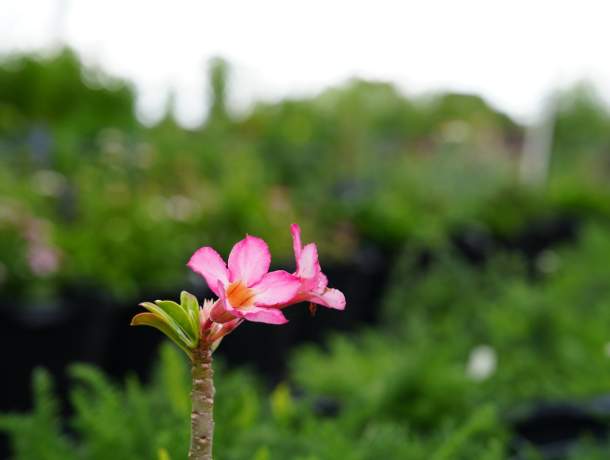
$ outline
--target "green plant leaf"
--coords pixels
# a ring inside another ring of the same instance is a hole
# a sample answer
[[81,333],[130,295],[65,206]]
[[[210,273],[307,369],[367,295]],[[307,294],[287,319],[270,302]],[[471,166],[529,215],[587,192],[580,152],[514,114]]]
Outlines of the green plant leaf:
[[196,345],[198,336],[197,329],[193,325],[188,312],[180,305],[175,302],[167,300],[155,300],[155,304],[168,314],[187,334],[190,337],[194,339]]
[[143,325],[155,328],[162,332],[175,343],[192,359],[192,353],[184,338],[181,334],[178,334],[176,330],[160,317],[154,313],[146,312],[135,315],[131,322],[131,326],[139,326]]
[[[156,301],[162,304],[147,302],[139,304],[153,314],[158,317],[174,330],[178,336],[180,336],[185,344],[189,348],[193,348],[197,346],[198,341],[192,331],[191,324],[181,307],[173,302],[167,301]],[[179,321],[175,317],[177,309],[180,312],[178,313]]]
[[191,322],[192,327],[196,333],[195,336],[198,342],[200,335],[200,318],[199,320],[200,309],[199,302],[195,296],[186,291],[182,291],[180,296],[181,304],[182,308],[186,311],[189,318]]

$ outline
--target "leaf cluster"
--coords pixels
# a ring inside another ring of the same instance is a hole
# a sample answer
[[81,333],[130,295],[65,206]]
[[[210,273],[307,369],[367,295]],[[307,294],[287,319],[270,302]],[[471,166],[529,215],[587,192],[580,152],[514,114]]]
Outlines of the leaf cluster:
[[156,328],[163,333],[169,338],[192,359],[192,352],[198,346],[201,332],[200,315],[200,308],[199,303],[195,296],[185,291],[182,291],[180,297],[181,304],[172,301],[164,300],[156,300],[154,303],[150,302],[144,302],[139,305],[145,308],[148,312],[136,314],[131,323],[132,326],[148,326]]

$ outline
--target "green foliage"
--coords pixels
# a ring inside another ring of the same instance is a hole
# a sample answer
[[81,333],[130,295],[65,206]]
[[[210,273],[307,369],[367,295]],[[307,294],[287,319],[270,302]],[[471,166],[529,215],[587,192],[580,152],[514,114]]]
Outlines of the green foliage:
[[60,416],[61,412],[59,403],[54,394],[51,378],[47,372],[41,369],[36,369],[33,373],[33,385],[34,409],[30,415],[3,415],[0,419],[0,429],[7,432],[11,435],[15,458],[27,460],[52,460],[73,457],[72,444],[63,433]]
[[46,56],[37,56],[19,55],[4,57],[0,63],[0,112],[15,118],[11,124],[7,118],[5,127],[0,123],[0,132],[5,128],[15,128],[29,121],[46,124],[61,129],[66,135],[68,130],[89,136],[95,134],[101,126],[111,126],[123,128],[133,128],[136,124],[134,111],[135,103],[135,95],[133,89],[125,82],[107,75],[98,69],[83,66],[78,56],[70,49],[64,49],[52,55]]
[[[362,331],[354,337],[335,336],[324,350],[311,344],[298,350],[291,361],[289,379],[268,393],[253,374],[235,370],[229,372],[217,362],[216,449],[218,459],[372,460],[380,458],[423,459],[509,459],[508,443],[511,437],[506,422],[530,401],[559,399],[582,400],[605,393],[610,376],[607,352],[607,325],[610,321],[609,265],[610,239],[606,227],[595,224],[584,228],[577,244],[546,250],[535,263],[536,277],[516,255],[500,255],[479,267],[470,264],[442,245],[435,249],[438,256],[423,270],[411,250],[402,253],[384,301],[384,323],[379,329]],[[103,459],[111,452],[115,458],[183,458],[188,441],[189,379],[186,362],[173,347],[165,345],[154,378],[146,387],[131,377],[120,387],[89,366],[72,366],[73,385],[70,399],[74,414],[65,426],[61,423],[46,373],[35,374],[36,404],[32,414],[2,416],[0,426],[11,435],[15,460],[32,458]],[[483,344],[495,354],[495,363],[483,374],[473,369],[473,357]],[[597,459],[606,447],[584,440],[572,452],[573,458]],[[340,410],[332,417],[318,412],[320,397],[336,402]],[[39,432],[33,443],[32,430]]]
[[[313,346],[302,349],[291,363],[295,381],[310,392],[335,398],[342,404],[345,419],[362,424],[369,420],[407,423],[421,437],[440,427],[448,427],[460,446],[468,451],[470,441],[460,444],[460,430],[468,431],[465,422],[477,406],[503,415],[513,413],[529,401],[552,400],[583,400],[606,393],[610,374],[607,325],[610,320],[610,267],[607,262],[610,251],[610,237],[606,228],[595,225],[584,229],[578,244],[542,253],[537,260],[538,277],[532,280],[518,259],[502,256],[488,262],[484,269],[470,265],[449,252],[442,253],[423,272],[410,252],[405,253],[393,276],[393,286],[388,292],[385,303],[386,331],[372,330],[353,338],[335,337],[325,352]],[[496,358],[488,374],[478,375],[472,371],[473,353],[482,345],[490,347]],[[483,430],[490,430],[485,442],[497,458],[506,458],[502,430],[484,423]],[[591,445],[586,452],[600,452],[600,446]],[[456,454],[445,454],[450,458],[461,458]]]
[[[533,221],[568,214],[587,220],[610,216],[606,137],[607,109],[590,91],[575,90],[560,97],[553,168],[549,190],[535,193],[519,186],[517,174],[523,128],[476,96],[457,93],[408,98],[390,84],[355,80],[312,97],[257,104],[248,115],[232,118],[226,107],[230,67],[220,59],[210,63],[210,85],[213,90],[213,105],[208,122],[198,130],[183,130],[169,114],[157,125],[149,128],[135,123],[130,85],[83,65],[72,51],[65,50],[54,56],[16,56],[4,58],[0,67],[0,126],[6,119],[6,131],[0,127],[0,147],[9,154],[0,156],[0,216],[11,216],[0,220],[0,252],[6,275],[0,289],[20,298],[54,295],[65,285],[86,281],[120,298],[131,298],[151,290],[171,290],[184,282],[184,263],[195,248],[211,242],[224,253],[247,232],[266,238],[279,261],[292,257],[286,229],[294,220],[303,223],[309,239],[318,241],[327,261],[349,260],[351,252],[365,241],[392,251],[408,242],[439,244],[458,229],[475,227],[503,239],[515,238]],[[42,275],[32,268],[26,223],[34,220],[44,223],[44,244],[58,253],[57,267]]]
[[184,351],[192,360],[192,352],[199,344],[201,327],[200,320],[200,310],[199,303],[195,296],[183,290],[180,296],[181,303],[179,304],[172,301],[167,301],[157,300],[153,303],[149,302],[143,302],[140,305],[150,312],[146,313],[138,313],[132,320],[131,325],[136,326],[143,325],[153,327],[162,332]]
[[[352,261],[354,250],[370,244],[397,256],[386,292],[379,292],[382,306],[380,326],[329,339],[325,348],[309,345],[295,351],[286,380],[270,391],[251,373],[217,366],[216,451],[219,460],[509,459],[507,417],[529,401],[569,398],[579,400],[605,393],[610,376],[607,329],[610,322],[610,253],[609,110],[591,89],[581,86],[559,95],[549,187],[534,190],[520,186],[518,172],[524,129],[477,96],[457,94],[407,97],[390,84],[354,80],[313,97],[258,104],[241,119],[227,112],[229,66],[219,59],[211,63],[210,78],[213,100],[210,118],[199,130],[184,130],[170,113],[155,126],[145,127],[135,121],[131,86],[84,65],[67,49],[51,57],[14,56],[3,60],[0,69],[0,294],[16,300],[52,298],[66,285],[90,282],[121,299],[184,285],[184,263],[195,248],[211,242],[224,253],[247,231],[269,240],[278,263],[292,257],[287,224],[300,221],[309,240],[317,241],[326,265],[339,260]],[[0,428],[10,435],[14,460],[184,459],[188,442],[189,378],[185,361],[175,348],[163,346],[153,379],[145,385],[132,376],[119,385],[89,366],[71,366],[70,415],[65,418],[47,373],[39,369],[33,374],[34,407],[30,413],[0,416]],[[179,302],[147,303],[137,322],[160,328],[187,353],[198,340],[197,303],[185,293]],[[579,227],[578,239],[525,257],[516,248],[532,225],[566,218]],[[474,232],[492,248],[484,264],[471,264],[454,248],[453,237]],[[570,455],[579,459],[605,458],[602,447],[585,438]],[[55,256],[51,269],[38,269],[31,256],[42,249]],[[325,398],[338,403],[338,414],[324,417],[316,407]],[[481,349],[494,358],[483,373],[473,363]]]
[[558,114],[556,124],[556,141],[558,146],[566,155],[571,151],[576,154],[586,151],[607,149],[610,145],[610,114],[602,99],[594,87],[586,83],[581,83],[557,95],[555,103],[557,104]]
[[[188,442],[190,409],[188,402],[189,377],[185,362],[174,348],[162,346],[160,364],[151,383],[144,387],[133,377],[120,386],[112,383],[101,373],[90,366],[74,365],[70,371],[73,382],[70,400],[74,414],[64,427],[60,422],[56,397],[51,393],[49,376],[40,370],[36,375],[35,382],[37,402],[31,414],[3,415],[0,419],[0,428],[9,433],[14,450],[12,459],[66,459],[118,459],[185,458]],[[466,421],[462,428],[449,435],[447,430],[439,430],[428,438],[417,437],[401,424],[372,420],[356,425],[344,418],[327,419],[316,416],[309,401],[292,397],[286,386],[279,386],[269,398],[251,374],[238,371],[228,373],[217,365],[217,395],[215,411],[216,425],[215,442],[216,458],[227,460],[238,459],[273,459],[318,460],[335,459],[372,460],[394,454],[406,459],[425,459],[427,453],[435,452],[436,458],[468,458],[468,454],[481,447],[492,449],[494,443],[488,431],[497,425],[496,417],[489,408],[483,408]],[[63,434],[69,426],[71,435]]]
[[[184,279],[184,264],[193,249],[209,241],[225,253],[246,231],[268,239],[278,259],[291,257],[286,228],[294,221],[311,222],[306,229],[309,239],[319,241],[329,261],[349,258],[350,251],[363,240],[372,240],[380,245],[395,245],[407,238],[439,239],[454,225],[476,216],[477,204],[510,178],[507,158],[484,155],[488,150],[504,143],[503,138],[518,127],[477,97],[461,95],[439,95],[433,98],[407,98],[389,84],[353,81],[315,97],[258,105],[241,120],[226,113],[227,65],[218,59],[212,63],[210,77],[214,100],[210,121],[198,131],[183,130],[168,118],[152,128],[129,125],[133,116],[133,97],[126,85],[82,64],[71,51],[48,57],[17,56],[4,60],[0,80],[5,91],[0,98],[8,113],[18,113],[23,129],[7,128],[9,156],[0,156],[0,210],[20,217],[0,221],[0,234],[12,241],[3,258],[11,285],[0,283],[0,289],[23,298],[38,292],[52,293],[66,284],[88,281],[119,297],[135,297],[139,291],[174,289]],[[32,270],[28,258],[28,245],[23,222],[34,218],[43,221],[48,229],[45,243],[60,254],[57,269],[41,277]],[[49,147],[32,146],[27,133],[42,121]],[[465,183],[454,173],[456,167],[475,178]],[[483,141],[472,134],[481,130],[489,134]]]

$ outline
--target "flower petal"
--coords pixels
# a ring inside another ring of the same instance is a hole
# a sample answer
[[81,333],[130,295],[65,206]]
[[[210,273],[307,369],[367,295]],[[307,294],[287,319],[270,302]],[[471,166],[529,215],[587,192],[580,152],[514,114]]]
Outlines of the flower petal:
[[315,279],[316,285],[315,283],[315,287],[312,290],[317,293],[323,293],[326,289],[328,285],[328,279],[324,273],[320,272]]
[[300,257],[296,274],[301,280],[300,292],[308,292],[323,293],[327,286],[328,282],[326,276],[322,273],[318,258],[317,246],[313,243],[308,243],[303,249]]
[[298,260],[300,257],[302,248],[301,237],[301,231],[299,225],[293,223],[290,228],[291,233],[293,238],[293,247],[295,258],[297,261],[297,267],[298,265]]
[[228,302],[219,300],[210,311],[210,318],[213,322],[223,324],[233,320],[237,317],[236,313],[236,309],[233,309]]
[[308,279],[313,278],[321,271],[320,265],[318,259],[318,255],[317,248],[315,243],[309,243],[303,248],[297,263],[298,263],[297,274],[300,278]]
[[301,285],[300,280],[296,277],[287,272],[282,270],[266,273],[261,280],[251,288],[255,291],[254,303],[258,306],[273,306],[288,303],[297,293]]
[[249,287],[258,282],[269,269],[271,257],[268,247],[265,241],[257,237],[247,235],[246,238],[235,244],[229,256],[228,262],[229,272],[229,277],[231,282],[240,280]]
[[230,303],[224,290],[219,285],[220,294],[220,298],[215,307],[212,309],[211,316],[214,321],[225,323],[229,322],[236,318],[242,318],[250,321],[274,324],[285,324],[288,320],[284,316],[279,309],[267,308],[256,306],[255,305],[246,307],[234,308]]
[[298,296],[299,301],[308,301],[322,306],[339,310],[345,310],[346,302],[344,294],[340,291],[336,289],[330,288],[325,290],[325,292],[321,294],[318,294],[311,292],[306,293]]
[[340,310],[344,310],[346,305],[346,300],[344,294],[339,290],[332,288],[328,288],[322,296],[323,301],[324,300],[327,307]]
[[190,269],[204,277],[209,288],[219,297],[218,285],[220,281],[223,285],[228,284],[229,273],[225,263],[220,255],[212,247],[202,247],[195,252],[191,257],[187,265]]
[[225,323],[233,320],[237,317],[236,312],[237,311],[230,303],[226,295],[225,289],[219,282],[218,288],[219,294],[219,298],[214,304],[210,312],[210,317],[214,322],[219,323]]
[[288,322],[288,321],[279,309],[252,306],[250,307],[235,309],[238,316],[242,317],[249,321],[280,325]]

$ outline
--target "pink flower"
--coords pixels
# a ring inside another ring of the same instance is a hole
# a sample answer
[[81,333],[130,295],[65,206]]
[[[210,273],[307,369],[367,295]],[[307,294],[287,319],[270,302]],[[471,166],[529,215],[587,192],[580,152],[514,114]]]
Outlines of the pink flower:
[[226,323],[241,318],[252,321],[274,324],[283,324],[288,321],[279,309],[277,305],[285,305],[295,297],[301,285],[300,279],[283,270],[268,272],[271,256],[267,245],[262,239],[248,235],[233,247],[228,259],[228,266],[217,252],[210,247],[203,247],[196,251],[187,264],[193,271],[204,277],[208,286],[219,298],[211,309],[209,317],[213,322]]
[[328,279],[321,270],[318,258],[317,248],[315,243],[309,243],[303,247],[301,241],[301,234],[300,227],[296,224],[291,224],[291,230],[293,241],[293,245],[296,262],[296,270],[294,274],[300,281],[299,288],[295,296],[286,305],[305,301],[331,308],[341,310],[345,309],[346,301],[342,292],[336,289],[328,288]]

